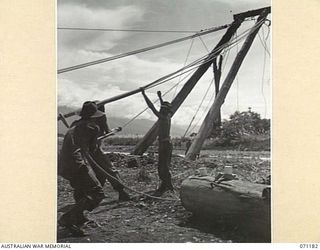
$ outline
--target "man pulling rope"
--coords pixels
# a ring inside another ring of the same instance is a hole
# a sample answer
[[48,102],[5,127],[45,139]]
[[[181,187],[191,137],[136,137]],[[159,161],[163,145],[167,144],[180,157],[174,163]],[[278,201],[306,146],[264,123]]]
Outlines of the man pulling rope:
[[[129,196],[123,189],[124,187],[120,180],[118,173],[114,170],[111,162],[103,153],[100,148],[97,139],[102,132],[101,121],[106,121],[104,112],[100,111],[94,102],[85,102],[80,113],[81,119],[75,122],[67,133],[64,139],[58,166],[59,175],[68,180],[74,189],[74,198],[76,203],[71,210],[61,216],[59,220],[59,224],[69,229],[73,235],[78,236],[84,235],[81,226],[88,220],[83,213],[85,210],[90,211],[97,207],[104,197],[102,188],[107,178],[114,189],[119,192],[119,200],[130,200]],[[96,161],[102,168],[95,168]]]

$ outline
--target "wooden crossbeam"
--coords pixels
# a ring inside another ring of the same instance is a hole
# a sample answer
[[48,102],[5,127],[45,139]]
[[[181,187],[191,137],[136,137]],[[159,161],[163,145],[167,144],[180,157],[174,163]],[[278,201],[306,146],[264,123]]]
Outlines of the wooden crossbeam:
[[240,13],[233,15],[234,20],[241,19],[242,19],[242,20],[246,18],[255,16],[260,15],[264,10],[266,14],[272,13],[271,12],[271,8],[270,6],[268,7],[252,10],[245,12]]

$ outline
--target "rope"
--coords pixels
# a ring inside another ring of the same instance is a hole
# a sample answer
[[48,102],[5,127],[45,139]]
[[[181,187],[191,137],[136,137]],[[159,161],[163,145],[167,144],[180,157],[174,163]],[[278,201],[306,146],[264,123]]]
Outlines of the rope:
[[[261,86],[261,93],[263,97],[264,103],[264,110],[265,108],[264,113],[265,111],[264,116],[265,117],[266,117],[267,109],[267,102],[264,92],[264,78],[265,74],[266,60],[266,54],[267,50],[266,49],[264,50],[263,65],[262,75]],[[263,37],[264,36],[264,32],[262,28]]]
[[102,28],[90,28],[72,27],[59,27],[56,29],[61,30],[82,31],[104,31],[111,32],[115,31],[126,32],[136,32],[155,33],[196,33],[200,31],[182,30],[155,30],[137,29],[120,29]]
[[209,90],[211,87],[214,80],[214,79],[213,77],[208,87],[205,92],[205,94],[202,99],[194,115],[191,120],[191,121],[184,134],[183,137],[183,139],[186,135],[193,122],[205,99],[207,95]]
[[150,195],[143,192],[138,191],[131,188],[118,179],[106,172],[92,157],[88,152],[86,155],[89,159],[89,160],[93,162],[94,167],[98,168],[98,169],[106,175],[113,179],[114,180],[118,182],[122,185],[127,189],[135,193],[137,193],[150,198],[155,199],[167,201],[179,201],[179,199],[175,199],[163,198],[155,196]]
[[[188,73],[188,72],[193,70],[198,67],[198,65],[204,64],[212,60],[214,57],[207,58],[209,54],[207,54],[203,56],[184,67],[179,69],[176,71],[162,77],[142,87],[145,89],[147,89],[152,88],[171,80],[181,75]],[[183,72],[179,74],[176,74],[180,72]],[[216,49],[218,50],[220,47]]]
[[226,50],[228,51],[224,51],[225,55],[223,55],[224,59],[224,63],[223,64],[221,72],[222,71],[223,72],[227,63],[228,58],[230,53],[230,50]]
[[[124,128],[127,126],[143,113],[150,108],[148,107],[147,107],[132,118],[121,127]],[[177,83],[166,92],[162,95],[165,96],[166,96],[172,89],[180,84],[180,82]],[[189,74],[184,77],[181,81],[182,81],[189,76],[192,72],[189,73]],[[160,99],[156,99],[153,103],[154,104],[158,102],[159,100]]]
[[[164,83],[165,82],[170,80],[187,73],[187,72],[192,71],[195,67],[183,72],[180,74],[167,79],[157,83],[156,82],[163,78],[167,77],[166,76],[161,78],[154,82],[150,84],[145,86],[144,89],[146,89],[154,87]],[[199,105],[197,110],[188,127],[186,132],[183,137],[185,137],[186,134],[193,121],[199,110],[212,84],[213,80],[212,80],[208,88],[204,97]],[[134,121],[134,120],[142,114],[147,110],[148,110],[148,107],[147,107],[136,115],[123,125],[122,124],[122,128],[124,128]],[[234,41],[230,41],[230,45],[230,46],[243,39],[248,30],[241,34],[241,36],[235,38]],[[174,87],[179,85],[181,81],[182,81],[192,73],[190,73],[187,75],[180,81],[172,87],[166,92],[165,92],[164,96],[171,91]],[[187,68],[191,65],[195,64],[195,65],[201,61],[202,60],[198,59],[191,63],[189,65],[182,68],[183,70]],[[191,131],[192,131],[199,122],[200,121],[199,119],[195,126],[194,125]],[[206,62],[210,60],[205,60],[201,62],[203,63],[204,61]],[[177,72],[179,71],[179,70],[171,74],[172,75]],[[157,103],[158,99],[157,100],[152,103]],[[212,99],[212,96],[209,102],[210,103]],[[228,48],[227,52],[231,49],[229,48]],[[227,46],[226,44],[226,49],[229,45]],[[209,107],[207,106],[206,110]],[[220,46],[219,48],[216,49],[220,49]],[[205,57],[204,55],[202,58]],[[213,57],[214,58],[218,56]],[[209,59],[212,60],[212,58]]]
[[[207,105],[206,106],[197,122],[194,124],[190,131],[191,132],[196,132],[194,131],[195,129],[198,125],[201,120],[201,117],[208,111],[210,104],[214,98],[215,96],[215,92],[213,92],[211,96]],[[229,47],[228,49],[223,51],[223,57],[225,58],[224,62],[224,66],[223,64],[221,72],[223,72],[224,69],[226,65],[230,52],[231,49]]]
[[270,57],[270,52],[266,46],[266,45],[262,39],[260,35],[260,33],[258,33],[258,36],[261,43],[264,49],[268,54]]
[[199,123],[201,120],[201,116],[202,118],[204,114],[208,112],[206,111],[208,111],[210,106],[211,106],[210,104],[214,98],[215,96],[215,92],[213,92],[209,101],[206,107],[203,111],[201,115],[199,120],[197,122],[192,128],[190,131],[193,132],[194,132],[194,131],[196,127]]
[[261,28],[261,32],[263,33],[264,41],[261,37],[259,32],[258,35],[258,36],[261,43],[264,48],[270,57],[270,52],[267,46],[266,42],[269,36],[270,32],[270,28],[271,27],[267,26],[268,28],[268,32],[266,37],[264,37],[264,33],[263,26]]
[[[146,89],[157,86],[161,84],[178,76],[180,75],[175,76],[174,75],[188,68],[195,67],[197,67],[197,65],[206,63],[217,57],[218,55],[208,58],[208,54],[205,55],[186,66],[176,71],[158,79],[155,81],[143,87],[145,89]],[[241,35],[236,38],[234,38],[227,43],[220,46],[212,51],[211,53],[228,48],[231,49],[234,45],[235,47],[236,43],[240,41],[253,32],[254,32],[263,21],[262,19],[260,22],[255,24],[256,25],[252,29],[248,29],[241,34]],[[167,78],[173,76],[175,77],[168,79]],[[184,71],[186,72],[180,73],[183,74],[189,71]]]
[[[213,56],[215,57],[209,57],[209,55],[206,55],[201,58],[178,70],[174,72],[160,78],[142,87],[142,88],[146,89],[154,87],[164,83],[165,82],[180,76],[176,74],[182,71],[181,75],[182,74],[185,74],[190,71],[193,70],[191,67],[197,67],[198,64],[204,64],[210,61],[218,56],[218,55]],[[262,19],[259,23],[256,23],[254,27],[245,31],[240,35],[242,36],[238,36],[238,39],[234,39],[214,49],[211,53],[214,53],[220,50],[224,50],[227,48],[231,49],[234,45],[237,41],[238,42],[244,38],[247,34],[248,33],[249,34],[255,30],[263,21]],[[98,103],[98,105],[102,105],[131,96],[140,92],[140,88],[135,90],[104,100]],[[69,117],[78,114],[79,111],[80,113],[80,109],[77,110],[64,115],[65,117]],[[189,70],[185,71],[184,70],[189,68]]]
[[151,50],[170,45],[176,43],[191,39],[196,37],[214,32],[224,29],[230,26],[230,24],[216,27],[203,31],[201,31],[193,35],[177,39],[162,43],[151,46],[136,50],[124,53],[118,55],[105,58],[73,66],[64,68],[63,69],[59,69],[57,73],[59,74],[79,69],[103,63],[114,60],[133,55]]
[[201,37],[198,37],[202,43],[208,53],[210,52],[208,48],[205,43]]
[[[147,107],[132,118],[122,126],[122,128],[126,127],[128,125],[132,122],[143,113],[150,108]],[[169,92],[176,86],[177,88],[181,81],[182,81],[192,73],[190,73],[180,81],[180,79],[181,75],[186,73],[194,69],[195,67],[190,70],[183,72],[177,76],[180,76],[179,78],[179,82],[176,84],[165,93],[164,96]],[[208,88],[204,97],[201,102],[195,115],[198,113],[199,109],[201,106],[207,94],[207,92],[212,84],[212,80]],[[191,46],[190,46],[187,57],[185,62],[186,62],[188,57],[194,40],[192,40]],[[206,49],[208,50],[207,46],[205,44],[201,38],[202,37],[199,37],[203,44]],[[159,83],[151,87],[153,87],[157,86],[165,82],[164,80],[162,83]],[[194,120],[195,116],[192,119],[191,124],[190,122],[188,129],[191,125],[193,120]],[[165,81],[168,81],[172,79],[178,77],[176,76]],[[186,134],[188,130],[187,130],[183,137],[185,137]],[[154,103],[158,102],[158,98],[155,102],[152,103]],[[244,38],[242,36],[242,38],[237,41],[239,41]],[[182,69],[188,68],[184,66]],[[230,49],[227,50],[227,54],[228,53]],[[236,42],[234,42],[230,44],[234,44]],[[208,61],[210,60],[206,60],[206,62]],[[211,102],[211,98],[210,101],[208,102]],[[190,66],[192,64],[191,62]],[[214,58],[217,56],[213,57]],[[197,123],[198,124],[199,120]],[[149,88],[151,88],[150,86]],[[146,87],[145,89],[147,89]]]
[[[239,79],[238,75],[240,74],[237,74],[236,77],[236,96],[237,110],[239,110]],[[237,54],[239,53],[239,49],[238,44],[237,42],[236,49]],[[237,37],[237,33],[236,31],[236,35]]]
[[[175,43],[180,42],[197,37],[224,29],[230,26],[230,24],[226,25],[216,27],[203,31],[201,31],[193,35],[174,40],[159,44],[144,48],[125,53],[114,56],[109,57],[93,61],[61,69],[59,69],[57,73],[59,74],[79,69],[87,67],[94,65],[103,63],[114,60],[133,55],[151,50],[162,47],[170,45]],[[261,21],[259,23],[255,24],[256,28]]]
[[[226,65],[228,57],[229,57],[229,53],[232,47],[231,46],[227,48],[229,49],[223,52],[227,53],[224,65],[223,64],[222,71],[223,71]],[[209,108],[210,104],[214,98],[214,92],[211,97],[207,106],[200,117],[204,116],[202,115],[207,112]],[[265,20],[260,20],[259,22],[255,24],[255,25],[252,29],[249,34],[255,31],[259,25],[263,22],[265,22]],[[190,131],[193,133],[196,127],[199,123],[201,120],[201,118],[197,121],[197,122],[192,128]],[[242,35],[248,31],[244,31],[240,36],[236,36],[238,37],[238,41],[240,41],[239,37],[244,36]],[[238,45],[237,43],[236,45]]]
[[[174,72],[162,77],[151,83],[142,87],[145,89],[151,88],[159,85],[165,82],[175,78],[192,70],[202,64],[204,64],[210,61],[218,56],[218,55],[208,58],[208,54],[207,54],[196,60],[184,67]],[[225,49],[229,47],[232,48],[236,43],[245,38],[246,34],[250,30],[246,30],[248,31],[243,32],[241,37],[237,39],[232,40],[228,43],[224,44],[212,51],[213,53],[221,49]],[[182,72],[181,74],[177,75],[176,74],[180,72]],[[189,68],[189,70],[185,71],[184,70]]]
[[[184,62],[184,68],[187,62],[192,48],[194,42],[194,38],[193,40],[192,38],[191,43],[188,50],[186,58]],[[174,95],[173,95],[172,99],[175,97],[177,89],[178,89],[179,84],[181,81],[181,77],[179,77],[178,83],[175,89]]]

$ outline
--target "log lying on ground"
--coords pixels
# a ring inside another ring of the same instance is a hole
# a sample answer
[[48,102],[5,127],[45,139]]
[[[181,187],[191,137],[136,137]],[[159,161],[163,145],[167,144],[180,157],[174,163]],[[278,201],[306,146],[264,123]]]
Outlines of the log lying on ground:
[[180,196],[182,204],[186,209],[198,217],[205,218],[207,222],[214,221],[220,218],[227,218],[232,220],[236,223],[240,223],[241,228],[250,232],[254,232],[262,241],[269,242],[271,237],[271,225],[270,202],[270,186],[266,185],[237,180],[222,181],[221,183],[215,183],[213,177],[205,176],[207,177],[190,177],[183,181],[180,192]]

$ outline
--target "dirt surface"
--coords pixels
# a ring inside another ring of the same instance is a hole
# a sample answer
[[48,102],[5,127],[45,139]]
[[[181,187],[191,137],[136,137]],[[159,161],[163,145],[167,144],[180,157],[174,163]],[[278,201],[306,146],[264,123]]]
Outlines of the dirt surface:
[[[209,175],[215,175],[227,165],[233,166],[235,174],[242,180],[261,183],[265,182],[270,173],[270,152],[211,151],[205,151],[197,161],[187,161],[179,155],[183,151],[175,151],[172,160],[171,172],[176,192],[168,192],[162,197],[173,200],[171,201],[149,199],[131,191],[129,192],[133,199],[127,202],[117,202],[118,195],[107,181],[104,187],[106,197],[102,202],[99,207],[87,215],[91,219],[96,221],[85,226],[86,236],[82,237],[72,237],[67,229],[57,226],[57,242],[180,242],[254,242],[259,241],[250,234],[239,229],[236,223],[231,223],[223,219],[209,224],[193,217],[191,213],[185,210],[179,200],[179,189],[183,180],[189,176],[197,174],[197,170],[201,167],[206,167]],[[119,171],[124,183],[132,189],[142,192],[154,191],[158,184],[156,155],[138,157],[138,166],[129,166],[128,162],[133,157],[122,153],[111,153],[110,156],[115,166]],[[58,219],[74,202],[72,196],[72,190],[67,181],[59,177],[58,182]],[[129,151],[123,148],[113,148],[113,151]]]

